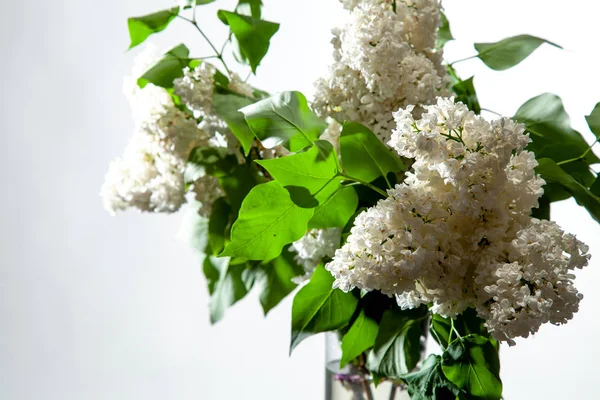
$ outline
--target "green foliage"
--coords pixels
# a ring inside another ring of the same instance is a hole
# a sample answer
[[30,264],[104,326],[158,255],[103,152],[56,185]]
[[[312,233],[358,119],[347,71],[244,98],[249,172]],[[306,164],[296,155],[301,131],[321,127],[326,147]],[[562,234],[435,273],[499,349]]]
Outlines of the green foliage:
[[538,201],[539,205],[537,208],[532,209],[531,216],[538,219],[550,220],[550,197],[545,194],[540,197]]
[[194,7],[195,6],[209,4],[215,1],[216,0],[184,0],[184,4],[183,9],[189,9]]
[[303,152],[277,159],[257,161],[281,185],[289,191],[292,201],[300,207],[309,208],[316,208],[314,214],[309,223],[309,229],[336,227],[344,227],[353,215],[358,204],[358,197],[355,190],[351,187],[343,187],[340,183],[342,178],[337,156],[331,144],[326,141],[316,140],[310,148]]
[[179,13],[179,7],[174,7],[169,9],[138,17],[134,17],[128,18],[128,28],[131,42],[129,48],[130,49],[144,42],[151,34],[159,32],[165,29],[170,23]]
[[441,19],[441,23],[436,40],[436,48],[440,49],[444,47],[447,42],[454,40],[450,28],[449,22],[445,14],[446,13],[441,12],[440,15]]
[[256,185],[263,183],[264,179],[259,175],[255,165],[248,163],[237,165],[226,175],[219,178],[219,182],[227,197],[232,208],[233,215],[237,216],[240,209],[245,198]]
[[317,117],[310,109],[304,95],[299,92],[283,92],[248,106],[240,110],[245,116],[247,122],[256,136],[266,148],[272,148],[278,145],[283,145],[290,148],[290,140],[295,139],[297,147],[291,150],[295,151],[309,145],[320,136],[328,125]]
[[[527,148],[535,153],[537,159],[548,158],[557,163],[568,161],[570,162],[561,164],[561,168],[584,186],[589,187],[593,182],[595,178],[589,169],[589,165],[600,161],[593,152],[588,151],[589,147],[587,143],[580,133],[571,128],[570,120],[559,97],[552,94],[546,93],[529,100],[521,106],[513,118],[519,122],[524,123],[532,141]],[[546,195],[551,202],[566,199],[572,194],[560,185],[549,183],[544,188]]]
[[560,46],[541,38],[529,35],[520,35],[512,37],[506,38],[498,42],[492,43],[475,43],[475,48],[478,52],[478,57],[490,68],[496,70],[506,70],[518,64],[526,58],[543,43],[547,43],[553,46],[560,48]]
[[257,161],[257,163],[264,167],[275,180],[289,191],[292,199],[297,205],[307,208],[312,208],[324,203],[339,187],[338,168],[337,156],[331,144],[327,141],[317,140],[311,148],[304,152],[276,159]]
[[349,362],[358,357],[365,351],[372,347],[375,343],[379,327],[377,322],[366,315],[364,310],[363,309],[354,321],[347,333],[343,336],[341,344],[342,354],[340,362],[340,368],[344,368]]
[[199,64],[199,61],[195,60],[189,58],[189,50],[185,45],[180,44],[167,52],[160,61],[155,64],[138,79],[137,83],[140,88],[144,88],[149,83],[168,89],[172,89],[174,80],[184,75],[183,69],[186,67],[193,67]]
[[211,248],[211,244],[218,244],[224,240],[226,225],[223,221],[218,221],[219,217],[226,213],[225,206],[222,199],[215,201],[216,208],[214,208],[210,220],[199,215],[198,210],[200,206],[198,202],[190,204],[183,219],[184,223],[180,229],[178,237],[186,241],[201,255],[203,271],[207,281],[210,298],[210,318],[212,323],[219,321],[223,316],[226,309],[245,296],[251,288],[251,282],[244,278],[248,270],[248,265],[243,262],[235,262],[230,257],[220,258],[211,255],[216,253]]
[[500,400],[502,393],[502,384],[499,375],[500,364],[497,350],[492,342],[485,337],[478,335],[469,335],[453,341],[443,354],[442,359],[442,370],[447,379],[467,394],[467,398],[479,400]]
[[393,379],[399,379],[403,375],[414,369],[420,358],[422,348],[420,340],[422,333],[421,326],[428,313],[425,307],[413,310],[401,310],[396,307],[385,312],[380,323],[379,330],[374,346],[367,360],[367,368],[375,374]]
[[600,222],[600,198],[565,171],[551,159],[547,158],[537,159],[539,164],[535,171],[540,174],[544,180],[550,183],[557,183],[561,185],[570,193],[571,193],[578,203],[586,208],[592,217],[598,222]]
[[379,177],[386,177],[389,172],[397,172],[405,170],[404,164],[394,151],[380,141],[375,134],[366,127],[358,123],[345,121],[340,138],[340,151],[342,158],[342,162],[345,172],[354,178],[367,182],[370,182]]
[[597,103],[591,113],[586,118],[587,123],[590,128],[590,129],[595,135],[598,140],[600,140],[600,103]]
[[447,379],[442,370],[441,363],[441,356],[431,354],[423,363],[419,370],[414,372],[403,375],[402,378],[407,384],[407,388],[412,400],[454,400],[459,393],[459,389]]
[[238,163],[234,155],[228,154],[227,149],[215,147],[195,147],[190,153],[184,175],[185,181],[189,183],[195,181],[205,174],[220,177],[224,177],[231,173]]
[[260,295],[260,301],[265,315],[290,293],[294,290],[297,285],[291,279],[304,273],[303,268],[297,264],[294,258],[294,253],[284,250],[280,256],[275,259],[260,265],[259,270],[259,276],[258,280],[262,287]]
[[271,38],[279,30],[279,24],[262,20],[262,19],[223,10],[218,10],[218,16],[222,22],[229,26],[231,31],[237,40],[240,53],[244,59],[247,59],[254,73],[256,73],[256,69],[268,51]]
[[[546,157],[551,158],[555,161],[561,161],[576,157],[584,153],[589,146],[580,133],[571,128],[570,119],[564,108],[562,101],[557,95],[546,93],[529,100],[520,107],[513,118],[524,124],[531,137],[532,141],[528,149],[535,152],[538,158]],[[588,163],[599,162],[598,158],[591,152],[585,159]]]
[[[454,328],[461,336],[465,336],[469,334],[476,334],[488,337],[488,332],[484,325],[484,320],[478,317],[476,312],[473,308],[469,308],[454,319]],[[430,322],[430,331],[433,337],[440,346],[444,349],[449,345],[453,338],[452,335],[452,324],[450,319],[437,314],[432,314]]]
[[211,295],[210,304],[210,315],[211,323],[215,323],[222,319],[227,308],[231,306],[244,297],[249,291],[251,287],[243,277],[247,267],[245,264],[238,264],[234,265],[230,263],[231,259],[227,257],[222,257],[208,256],[204,259],[203,268],[205,275],[209,281],[209,291]]
[[260,19],[262,15],[262,5],[263,5],[261,0],[239,0],[235,10],[238,13],[244,15],[252,16],[252,17]]
[[343,228],[353,216],[358,205],[358,196],[354,188],[346,186],[347,187],[340,187],[329,197],[316,208],[313,216],[309,222],[308,229],[321,229],[335,227]]
[[238,96],[231,94],[221,94],[215,93],[213,97],[215,112],[218,116],[226,122],[231,131],[236,137],[238,139],[244,150],[245,156],[249,153],[255,138],[253,133],[246,121],[243,114],[238,110],[253,103],[253,101],[247,98]]
[[186,206],[184,213],[183,222],[177,234],[177,238],[182,241],[188,243],[188,245],[199,253],[203,255],[205,254],[208,244],[209,220],[198,213],[201,203],[193,201]]
[[308,222],[312,216],[314,210],[300,207],[291,200],[289,192],[276,182],[272,181],[254,187],[244,199],[237,220],[232,227],[231,236],[231,242],[227,244],[221,256],[233,256],[242,257],[252,260],[268,260],[277,257],[285,245],[297,240],[304,235],[307,229]]
[[453,85],[452,89],[456,94],[456,100],[464,103],[469,109],[477,114],[481,114],[481,109],[475,89],[473,83],[474,76],[465,80],[460,80]]
[[300,289],[294,298],[292,308],[292,323],[290,353],[302,341],[306,338],[317,333],[342,329],[348,325],[355,311],[358,301],[351,293],[345,293],[338,289],[332,289],[334,277],[320,265],[314,272],[312,277],[308,283]]
[[598,197],[600,197],[600,175],[595,181],[590,188],[590,192],[594,195]]
[[223,249],[228,238],[228,234],[227,229],[230,222],[231,207],[225,197],[221,197],[213,202],[208,224],[208,242],[211,255],[216,255],[222,252]]

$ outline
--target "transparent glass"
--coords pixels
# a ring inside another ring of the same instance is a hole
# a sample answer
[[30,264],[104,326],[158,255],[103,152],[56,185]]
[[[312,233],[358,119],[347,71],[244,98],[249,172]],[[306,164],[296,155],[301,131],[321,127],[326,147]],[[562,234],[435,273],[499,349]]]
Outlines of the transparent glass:
[[333,332],[326,333],[326,389],[325,400],[410,400],[408,393],[402,385],[393,384],[389,381],[380,383],[377,387],[373,384],[370,376],[366,371],[362,371],[355,366],[349,365],[342,369],[339,368],[341,355],[340,341],[338,335]]

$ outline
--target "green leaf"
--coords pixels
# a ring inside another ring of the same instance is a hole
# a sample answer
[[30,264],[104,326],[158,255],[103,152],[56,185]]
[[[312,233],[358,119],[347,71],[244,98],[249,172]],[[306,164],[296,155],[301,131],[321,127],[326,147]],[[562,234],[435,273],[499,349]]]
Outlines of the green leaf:
[[438,35],[436,39],[436,48],[440,49],[444,47],[447,42],[454,40],[450,28],[449,22],[444,12],[440,12],[441,25],[438,31]]
[[561,184],[566,190],[572,194],[580,205],[584,206],[593,218],[598,222],[600,222],[600,198],[566,172],[552,160],[548,158],[537,159],[539,164],[536,168],[536,172],[539,173],[546,182]]
[[301,207],[312,208],[324,203],[338,188],[340,179],[337,175],[339,171],[337,157],[332,145],[328,141],[317,140],[311,148],[304,152],[275,159],[255,161],[260,165],[265,168],[276,181],[290,192],[293,201]]
[[419,370],[402,376],[402,379],[407,383],[409,395],[411,396],[411,400],[454,400],[459,393],[459,389],[446,378],[442,371],[441,362],[441,357],[432,353],[423,363]]
[[349,362],[358,357],[365,351],[373,346],[375,342],[379,328],[377,322],[365,315],[365,311],[361,310],[360,314],[353,323],[347,333],[343,336],[341,344],[342,354],[340,362],[340,369],[345,367]]
[[184,178],[186,182],[193,182],[206,174],[218,177],[228,176],[234,168],[238,165],[237,159],[234,155],[228,154],[227,148],[211,147],[195,147],[190,153],[184,174]]
[[422,348],[420,340],[421,336],[421,324],[427,312],[426,308],[422,309],[408,310],[403,311],[397,307],[386,311],[383,315],[374,347],[367,360],[367,368],[371,371],[391,379],[398,379],[403,375],[415,368],[420,358]]
[[314,272],[308,284],[302,287],[294,298],[292,308],[292,326],[290,352],[304,339],[314,334],[343,328],[348,325],[355,311],[358,301],[351,293],[345,293],[341,290],[332,288],[334,277],[322,266],[318,266]]
[[444,352],[442,358],[442,370],[448,380],[467,393],[468,398],[480,400],[500,400],[502,393],[502,384],[499,375],[500,364],[497,351],[493,344],[487,338],[477,335],[470,335],[454,341]]
[[264,179],[259,175],[255,165],[251,163],[246,163],[244,164],[236,165],[228,174],[219,178],[219,182],[227,197],[232,208],[232,214],[237,217],[239,211],[245,198],[255,186],[264,182]]
[[[471,334],[476,334],[488,337],[488,332],[484,325],[485,321],[477,316],[477,312],[473,308],[468,308],[463,313],[458,315],[454,320],[454,327],[462,337]],[[432,314],[430,324],[430,331],[433,337],[440,346],[444,349],[446,348],[451,340],[451,320],[438,314]]]
[[231,207],[224,197],[221,197],[213,202],[209,219],[208,232],[208,240],[212,256],[213,255],[217,255],[223,250],[226,240],[228,239],[227,230],[230,221]]
[[299,207],[291,200],[289,192],[276,182],[272,181],[254,187],[245,198],[242,204],[237,221],[233,225],[231,233],[231,242],[227,244],[222,256],[233,256],[242,257],[252,260],[268,260],[277,257],[281,252],[284,246],[297,240],[306,233],[308,222],[313,214],[313,210]]
[[518,64],[526,58],[543,43],[547,43],[558,48],[563,48],[542,38],[529,35],[517,35],[519,36],[510,37],[494,43],[475,43],[475,48],[478,52],[478,57],[490,68],[498,71],[508,69]]
[[183,222],[177,234],[178,239],[186,243],[200,254],[204,255],[206,251],[209,241],[209,222],[208,218],[201,216],[198,212],[201,206],[201,202],[193,201],[186,206],[184,213]]
[[[589,146],[580,133],[571,128],[569,116],[565,111],[561,98],[548,92],[529,100],[519,108],[513,119],[525,124],[532,140],[527,149],[536,153],[536,158],[549,158],[557,162],[574,159],[579,157],[586,152]],[[600,161],[593,152],[588,152],[582,160],[568,163],[562,166],[564,170],[585,186],[593,184],[594,177],[589,170],[588,164],[596,163]],[[546,191],[551,201],[565,199],[564,192],[557,191],[555,186],[554,190]]]
[[271,37],[279,30],[279,24],[262,20],[262,19],[254,17],[226,11],[224,10],[218,10],[218,16],[222,22],[229,26],[238,43],[240,53],[244,58],[248,60],[253,72],[256,73],[256,69],[268,51]]
[[128,18],[128,28],[131,42],[129,48],[130,49],[144,42],[151,34],[159,32],[165,29],[169,24],[179,13],[179,7],[174,7],[169,9],[143,16]]
[[213,97],[215,112],[219,117],[225,121],[232,132],[240,142],[244,150],[245,155],[248,155],[255,137],[252,131],[248,125],[243,115],[239,110],[244,107],[252,104],[252,100],[242,97],[230,94],[220,94],[216,93]]
[[404,171],[405,167],[402,161],[393,150],[382,143],[373,132],[366,127],[358,123],[352,122],[345,122],[340,137],[340,149],[343,167],[348,175],[366,182],[370,182],[380,176],[385,177],[390,172]]
[[[213,277],[218,275],[218,280],[212,283],[212,289],[210,303],[210,313],[211,323],[216,323],[224,317],[225,310],[244,297],[245,297],[249,290],[242,276],[246,268],[246,264],[235,265],[231,265],[229,257],[223,257],[207,256],[204,261],[204,267],[205,275]],[[209,281],[209,290],[211,284]],[[210,271],[207,275],[207,270]]]
[[[553,94],[545,93],[529,100],[520,107],[513,118],[519,122],[525,124],[527,131],[531,133],[532,142],[528,149],[534,151],[538,158],[547,157],[560,161],[579,156],[589,148],[587,143],[580,133],[571,128],[570,119],[564,108],[561,98]],[[592,155],[587,159],[590,163],[599,161]]]
[[337,227],[343,228],[353,216],[358,205],[358,196],[354,188],[350,186],[340,188],[315,209],[315,212],[308,225],[308,229],[321,229]]
[[237,5],[235,9],[235,13],[236,12],[243,15],[251,16],[255,18],[260,19],[262,15],[262,5],[263,5],[261,0],[239,0]]
[[189,9],[194,7],[192,6],[197,6],[202,5],[209,4],[215,1],[216,0],[184,0],[184,4],[183,9]]
[[540,197],[538,201],[539,205],[537,208],[533,208],[531,216],[534,218],[546,220],[550,220],[550,204],[551,202],[549,197],[545,194]]
[[173,88],[173,84],[174,80],[183,76],[184,76],[183,68],[191,66],[189,65],[196,61],[189,58],[189,50],[185,45],[180,44],[167,52],[162,59],[155,64],[140,77],[138,78],[137,83],[140,88],[144,88],[149,83],[168,89]]
[[594,195],[598,197],[600,197],[600,176],[598,177],[597,177],[595,181],[590,188],[590,192]]
[[481,110],[477,95],[473,83],[473,77],[466,80],[462,80],[453,85],[452,89],[456,94],[456,100],[464,103],[469,109],[477,114],[481,114]]
[[598,140],[600,140],[600,103],[597,103],[593,110],[592,111],[589,115],[585,117],[588,125],[590,129],[595,135]]
[[292,282],[292,278],[296,277],[303,274],[304,270],[294,259],[294,253],[287,251],[283,251],[281,255],[275,259],[263,264],[260,266],[262,286],[262,290],[260,294],[260,301],[265,315],[298,286]]
[[289,146],[290,140],[295,138],[303,143],[302,148],[309,145],[318,138],[328,125],[317,117],[310,109],[304,95],[299,92],[283,92],[248,106],[240,110],[245,116],[247,122],[254,133],[266,148],[272,148],[279,145]]

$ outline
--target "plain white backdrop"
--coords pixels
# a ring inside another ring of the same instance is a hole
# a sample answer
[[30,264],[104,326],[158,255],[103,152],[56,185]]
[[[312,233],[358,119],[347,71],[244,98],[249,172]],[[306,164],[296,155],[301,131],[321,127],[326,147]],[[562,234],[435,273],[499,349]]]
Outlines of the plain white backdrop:
[[[104,211],[98,193],[110,160],[121,154],[133,128],[127,103],[121,92],[122,77],[128,74],[136,51],[127,52],[126,18],[170,7],[169,0],[52,1],[20,2],[3,0],[0,4],[0,30],[1,146],[0,167],[2,178],[0,249],[0,398],[8,400],[98,400],[287,399],[292,400],[321,399],[324,391],[323,337],[309,338],[288,358],[290,298],[264,319],[255,293],[230,310],[222,322],[209,326],[207,286],[194,253],[175,238],[182,215],[141,215],[131,211],[112,218]],[[510,116],[527,99],[548,90],[562,96],[575,126],[591,142],[592,138],[583,118],[600,99],[599,56],[596,34],[599,6],[592,0],[502,0],[446,0],[445,5],[457,41],[447,45],[446,60],[453,61],[473,54],[472,42],[496,41],[512,34],[531,33],[563,45],[564,52],[545,45],[521,65],[504,72],[492,72],[476,59],[457,65],[462,77],[473,75],[483,106]],[[553,206],[553,218],[591,246],[593,257],[590,267],[578,274],[578,287],[586,296],[577,317],[565,327],[543,327],[537,336],[501,350],[505,399],[596,399],[599,350],[597,344],[600,271],[600,228],[572,200]],[[253,84],[269,91],[300,90],[310,95],[313,81],[326,70],[331,51],[329,30],[344,14],[336,0],[264,0],[266,18],[283,23]],[[152,40],[165,49],[184,40],[196,57],[211,54],[195,31],[181,21]],[[233,9],[235,0],[218,0],[215,4],[199,8],[199,19],[211,37],[220,44],[226,32],[214,14],[217,8]]]

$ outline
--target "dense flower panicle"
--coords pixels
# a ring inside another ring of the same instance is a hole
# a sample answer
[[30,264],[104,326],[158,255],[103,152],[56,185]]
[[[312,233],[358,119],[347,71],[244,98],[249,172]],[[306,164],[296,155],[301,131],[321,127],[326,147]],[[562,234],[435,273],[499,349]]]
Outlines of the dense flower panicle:
[[296,253],[295,260],[305,269],[305,274],[293,279],[294,282],[299,284],[309,279],[318,265],[327,261],[332,258],[336,250],[340,246],[342,228],[329,228],[327,229],[314,229],[309,231],[300,239],[291,245],[290,250]]
[[396,298],[401,308],[412,308],[424,304],[433,304],[432,311],[447,316],[454,316],[469,307],[476,309],[495,338],[512,342],[512,338],[535,332],[543,322],[564,323],[576,312],[581,297],[573,287],[571,269],[584,267],[588,262],[587,247],[570,235],[565,235],[554,223],[531,219],[531,209],[537,206],[544,182],[533,170],[537,164],[533,153],[524,150],[529,140],[522,126],[506,118],[488,122],[452,99],[439,98],[436,105],[425,106],[421,119],[414,119],[411,106],[394,114],[397,126],[388,144],[402,156],[414,159],[413,168],[403,183],[388,191],[389,196],[357,217],[346,244],[337,251],[333,260],[327,267],[335,277],[335,286],[347,291],[355,287],[370,290],[376,289]]
[[[137,58],[133,70],[133,75],[125,80],[124,89],[131,105],[135,126],[134,134],[123,155],[112,163],[101,191],[105,207],[112,213],[132,207],[142,211],[159,212],[173,212],[178,210],[185,201],[186,186],[184,180],[184,173],[187,159],[192,149],[198,146],[219,146],[222,141],[217,134],[201,129],[196,120],[176,107],[170,95],[165,89],[149,83],[143,88],[138,87],[136,79],[160,58],[156,49],[150,47]],[[204,176],[193,185],[196,198],[203,202],[203,206],[208,207],[221,192],[213,177]],[[210,104],[198,94],[189,93],[185,100]],[[212,97],[212,86],[209,93],[203,88],[206,95]],[[202,76],[202,72],[197,72],[196,76]],[[206,67],[203,71],[211,69]]]
[[205,175],[194,181],[194,182],[191,190],[195,200],[201,203],[199,210],[200,215],[205,216],[209,216],[212,209],[212,206],[215,200],[224,195],[224,192],[220,185],[218,178],[211,175]]
[[[192,70],[186,67],[184,70],[184,76],[175,80],[174,85],[175,94],[179,96],[184,104],[193,112],[195,117],[203,119],[199,125],[199,127],[208,133],[213,139],[210,144],[215,147],[227,147],[232,154],[237,154],[239,149],[239,143],[224,121],[215,113],[213,96],[214,90],[216,68],[210,64],[203,63]],[[233,73],[230,80],[228,89],[244,96],[252,98],[254,95],[254,89],[249,85],[241,80],[237,74]]]
[[122,157],[118,158],[111,163],[101,192],[106,209],[113,213],[132,207],[143,211],[172,212],[177,210],[185,200],[185,186],[183,182],[182,170],[184,166],[179,158],[165,151],[163,147],[150,135],[140,132],[133,136]]
[[480,305],[478,309],[479,314],[486,319],[488,328],[497,340],[509,340],[515,337],[528,337],[530,333],[536,333],[541,324],[549,322],[557,325],[566,323],[578,310],[579,302],[583,297],[573,285],[574,276],[570,271],[588,265],[588,247],[570,234],[565,234],[554,222],[532,219],[529,225],[520,231],[505,250],[506,258],[499,263],[497,259],[482,259],[479,264],[489,263],[478,268],[475,280],[481,297],[492,297],[488,305]]
[[396,126],[391,112],[411,104],[431,104],[437,96],[447,95],[448,80],[442,62],[442,52],[435,49],[435,40],[440,22],[440,5],[438,0],[398,1],[394,12],[390,1],[372,1],[344,2],[345,6],[352,10],[350,21],[342,28],[333,30],[334,61],[329,76],[317,81],[314,108],[322,116],[333,117],[339,121],[350,120],[362,123],[370,128],[386,143],[389,138],[390,132]]
[[184,77],[175,79],[174,84],[175,93],[180,97],[183,104],[184,104],[197,115],[205,118],[213,116],[213,100],[215,67],[207,63],[202,63],[191,71],[189,67],[184,68]]
[[135,123],[134,134],[122,157],[112,163],[101,192],[106,208],[113,213],[133,207],[142,211],[171,212],[177,211],[185,201],[185,187],[183,175],[186,161],[190,151],[196,146],[206,144],[208,140],[207,134],[198,128],[195,121],[176,108],[167,92],[149,83],[144,89],[139,89],[130,95]]

